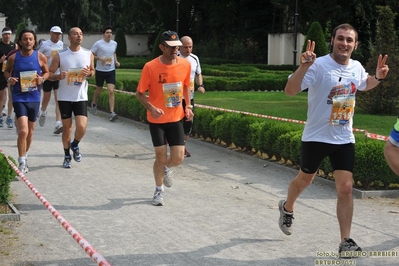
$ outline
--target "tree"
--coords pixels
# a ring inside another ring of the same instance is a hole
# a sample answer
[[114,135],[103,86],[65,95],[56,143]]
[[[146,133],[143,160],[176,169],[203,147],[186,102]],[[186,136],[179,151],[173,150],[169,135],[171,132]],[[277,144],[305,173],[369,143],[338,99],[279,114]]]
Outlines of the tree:
[[387,63],[389,67],[389,73],[385,80],[380,83],[377,87],[372,90],[365,92],[358,93],[356,103],[361,109],[365,110],[368,114],[381,115],[398,115],[398,110],[399,92],[396,85],[399,84],[399,77],[397,74],[399,71],[399,60],[398,37],[395,33],[395,28],[394,21],[397,14],[392,12],[391,8],[388,6],[377,6],[378,17],[375,43],[371,50],[371,56],[366,66],[366,70],[370,71],[370,75],[374,75],[377,64],[377,59],[380,54],[388,54],[388,58]]
[[117,44],[116,55],[119,57],[126,57],[127,51],[127,46],[125,36],[122,29],[120,28],[119,27],[116,31],[115,36],[115,41],[116,41],[118,45]]
[[17,43],[18,40],[17,40],[20,33],[20,32],[26,28],[25,23],[22,23],[18,24],[18,25],[15,36],[14,43]]
[[308,32],[307,32],[304,44],[302,49],[302,53],[306,51],[307,44],[308,40],[314,41],[315,43],[315,48],[314,52],[318,58],[325,55],[329,53],[328,49],[322,28],[319,22],[313,22],[310,27]]

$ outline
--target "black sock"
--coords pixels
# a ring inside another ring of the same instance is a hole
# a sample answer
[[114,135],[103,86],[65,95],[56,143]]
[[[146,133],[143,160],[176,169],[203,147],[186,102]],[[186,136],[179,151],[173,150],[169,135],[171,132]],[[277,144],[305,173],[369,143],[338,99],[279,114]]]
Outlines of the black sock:
[[77,147],[80,141],[79,141],[75,139],[74,139],[72,143],[71,142],[71,146],[76,147]]
[[66,157],[70,157],[71,156],[70,153],[70,149],[68,148],[69,149],[64,149],[65,158]]

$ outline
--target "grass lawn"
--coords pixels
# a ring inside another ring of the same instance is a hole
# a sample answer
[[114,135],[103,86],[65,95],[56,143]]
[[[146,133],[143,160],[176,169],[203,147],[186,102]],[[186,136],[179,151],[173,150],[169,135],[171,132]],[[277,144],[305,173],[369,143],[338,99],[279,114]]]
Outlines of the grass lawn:
[[[285,118],[301,120],[305,121],[307,116],[307,93],[303,92],[295,96],[288,96],[282,92],[213,92],[209,91],[204,94],[196,92],[195,97],[195,103],[210,106],[249,112],[254,113]],[[396,120],[397,116],[380,116],[363,114],[361,108],[357,108],[354,117],[354,128],[367,130],[368,132],[386,136],[389,134]],[[116,78],[121,80],[138,79],[141,74],[141,69],[116,69]],[[356,133],[360,135],[365,135],[362,133]],[[206,87],[206,76],[205,79],[205,89]]]

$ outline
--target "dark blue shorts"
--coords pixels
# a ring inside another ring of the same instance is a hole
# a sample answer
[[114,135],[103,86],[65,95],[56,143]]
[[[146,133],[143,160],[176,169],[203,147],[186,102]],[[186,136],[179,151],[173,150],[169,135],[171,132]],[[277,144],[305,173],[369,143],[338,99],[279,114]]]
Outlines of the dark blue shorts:
[[19,117],[26,116],[28,117],[28,121],[32,122],[36,122],[37,117],[40,106],[40,102],[13,102],[13,106],[16,117],[18,119]]
[[111,84],[115,85],[116,80],[115,76],[116,74],[115,70],[114,70],[107,72],[100,71],[96,70],[95,76],[96,84],[97,87],[102,87],[104,83],[105,80],[106,84]]
[[55,90],[59,88],[59,81],[54,81],[46,80],[43,84],[42,88],[44,92],[52,92],[50,91]]
[[182,123],[179,121],[177,122],[176,122],[160,124],[149,123],[149,127],[152,139],[153,145],[155,147],[166,145],[167,142],[170,146],[176,146],[180,145],[184,146],[184,134],[183,127]]

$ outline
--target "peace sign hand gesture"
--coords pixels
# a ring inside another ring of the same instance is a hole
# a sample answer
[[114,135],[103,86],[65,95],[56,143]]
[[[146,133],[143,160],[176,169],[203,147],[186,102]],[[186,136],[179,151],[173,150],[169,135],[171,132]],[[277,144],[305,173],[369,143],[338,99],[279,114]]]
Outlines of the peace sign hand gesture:
[[308,40],[307,43],[306,51],[305,52],[301,54],[301,63],[304,64],[308,64],[308,66],[312,65],[316,58],[316,54],[314,52],[315,46],[315,42],[310,40]]
[[386,53],[383,57],[381,54],[380,54],[378,58],[377,68],[376,69],[376,73],[375,77],[378,79],[385,79],[389,71],[389,68],[387,64],[386,63],[388,56]]

